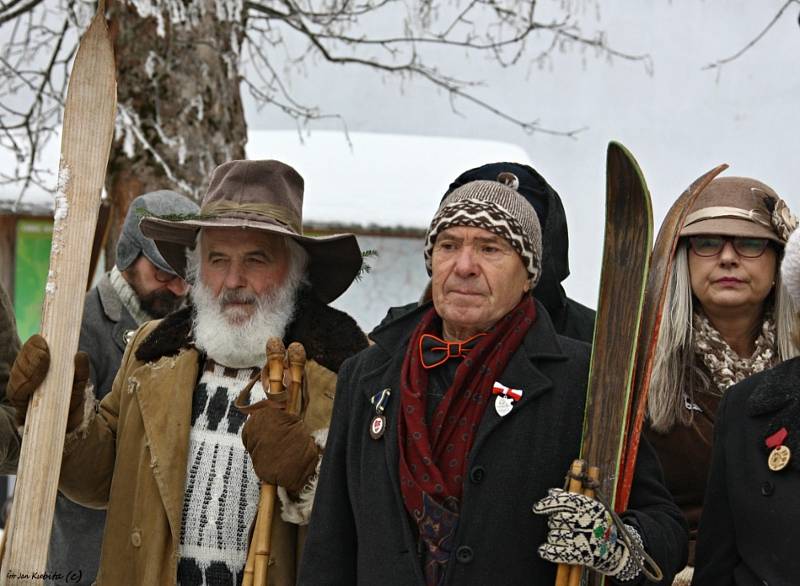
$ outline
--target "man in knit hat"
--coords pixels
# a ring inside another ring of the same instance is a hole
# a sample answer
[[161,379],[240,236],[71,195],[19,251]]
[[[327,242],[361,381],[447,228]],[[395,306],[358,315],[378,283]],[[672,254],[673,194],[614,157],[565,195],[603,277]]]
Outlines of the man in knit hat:
[[[561,335],[591,343],[593,335],[595,311],[566,296],[562,283],[570,274],[568,251],[569,243],[566,214],[561,199],[553,187],[532,167],[520,163],[508,162],[498,162],[483,165],[463,172],[450,184],[443,198],[461,186],[476,180],[494,180],[501,172],[510,172],[519,179],[518,192],[533,206],[541,228],[542,250],[542,268],[540,277],[532,293],[547,311],[556,332]],[[415,302],[404,306],[390,308],[384,322],[389,321],[416,307],[419,303]],[[430,284],[421,296],[420,304],[430,300]]]
[[493,181],[472,181],[456,189],[443,200],[430,225],[423,253],[431,281],[431,301],[372,332],[374,345],[343,365],[299,579],[301,586],[329,584],[420,586],[554,583],[557,561],[584,565],[627,585],[644,583],[642,544],[669,580],[685,559],[686,525],[661,481],[657,460],[646,444],[641,451],[631,501],[636,510],[624,512],[617,527],[609,511],[598,501],[557,489],[580,447],[589,359],[588,344],[557,335],[543,306],[529,294],[542,273],[541,231],[533,207],[517,192],[518,178],[504,171]]
[[[346,290],[361,268],[361,253],[352,233],[315,238],[302,234],[303,179],[293,168],[278,161],[231,161],[216,168],[198,214],[145,215],[140,224],[144,235],[154,240],[169,269],[192,282],[191,305],[138,329],[130,340],[110,393],[97,405],[85,400],[78,354],[59,488],[70,498],[87,506],[108,508],[97,583],[118,586],[241,584],[248,547],[248,531],[256,514],[260,480],[278,486],[280,501],[272,526],[269,572],[270,586],[293,586],[300,540],[311,508],[321,450],[324,445],[340,362],[366,346],[366,337],[351,318],[327,305]],[[266,360],[265,343],[272,337],[303,344],[307,354],[300,416],[289,414],[279,399],[266,400],[258,375]],[[20,382],[9,386],[9,398],[23,419],[29,398],[47,370],[44,359],[28,352],[25,363],[18,358],[11,372]],[[235,400],[254,378],[249,393],[251,414],[246,417]]]

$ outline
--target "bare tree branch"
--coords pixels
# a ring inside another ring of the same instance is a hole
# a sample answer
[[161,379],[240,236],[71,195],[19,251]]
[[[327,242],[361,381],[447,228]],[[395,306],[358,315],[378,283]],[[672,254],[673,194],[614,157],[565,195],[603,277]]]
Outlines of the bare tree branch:
[[[286,77],[293,71],[304,73],[311,59],[365,68],[403,79],[417,78],[444,92],[457,115],[459,102],[467,102],[526,131],[573,138],[584,129],[555,129],[514,115],[480,96],[481,79],[464,79],[437,64],[437,59],[451,51],[487,56],[500,67],[542,63],[560,50],[574,48],[591,49],[599,55],[643,63],[646,72],[653,71],[649,55],[630,54],[609,45],[603,32],[589,34],[582,28],[570,2],[551,0],[548,18],[539,18],[543,4],[533,0],[451,0],[448,4],[431,0],[118,0],[115,4],[130,26],[132,16],[155,46],[134,47],[128,42],[121,50],[138,53],[140,71],[127,71],[125,82],[146,88],[119,104],[117,147],[140,164],[147,159],[156,176],[166,177],[177,188],[197,194],[199,169],[192,174],[181,168],[189,145],[169,116],[193,120],[214,106],[214,92],[192,98],[170,110],[161,92],[172,82],[166,76],[170,51],[198,52],[222,60],[234,79],[241,78],[236,91],[248,91],[261,108],[271,106],[295,121],[302,140],[302,129],[318,119],[335,119],[347,134],[346,122],[336,113],[325,112],[320,104],[308,104],[293,95]],[[0,147],[14,151],[19,169],[2,171],[0,182],[21,182],[22,190],[41,184],[48,174],[37,168],[39,153],[58,128],[66,90],[67,72],[80,34],[94,10],[94,0],[0,0],[0,27],[8,40],[0,49]],[[224,151],[216,135],[218,149],[195,155],[195,165],[205,168]],[[207,21],[215,19],[227,23],[215,33]],[[203,75],[202,58],[197,56],[198,75]]]
[[766,26],[750,41],[735,53],[728,57],[708,64],[703,67],[704,70],[716,69],[720,70],[721,67],[739,58],[745,53],[761,41],[763,38],[774,26],[781,18],[785,12],[792,4],[796,4],[800,5],[800,0],[787,0],[781,8],[777,12]]

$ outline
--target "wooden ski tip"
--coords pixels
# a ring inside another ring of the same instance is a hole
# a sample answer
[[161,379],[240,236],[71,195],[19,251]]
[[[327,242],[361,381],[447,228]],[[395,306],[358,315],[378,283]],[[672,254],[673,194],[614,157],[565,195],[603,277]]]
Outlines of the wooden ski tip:
[[621,159],[630,163],[635,169],[637,174],[643,177],[643,174],[636,158],[629,149],[619,142],[615,141],[610,141],[607,150],[607,160]]
[[612,140],[608,142],[607,152],[620,151],[629,155],[630,155],[630,151],[619,141]]

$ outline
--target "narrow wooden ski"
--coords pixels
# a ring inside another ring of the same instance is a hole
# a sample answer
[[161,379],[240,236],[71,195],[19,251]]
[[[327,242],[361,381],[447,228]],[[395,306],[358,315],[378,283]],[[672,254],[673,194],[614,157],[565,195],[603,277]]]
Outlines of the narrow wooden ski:
[[643,304],[643,297],[652,242],[653,224],[650,196],[643,176],[633,156],[620,143],[612,142],[608,146],[607,168],[606,231],[599,293],[580,457],[590,465],[599,467],[599,491],[613,500],[620,463],[634,369],[634,362]]
[[0,584],[42,584],[41,576],[46,570],[47,555],[64,442],[69,403],[93,238],[113,132],[116,107],[116,89],[114,55],[104,17],[105,5],[101,0],[94,18],[80,43],[69,80],[63,123],[59,184],[56,200],[50,266],[44,303],[41,332],[50,346],[51,360],[48,376],[32,398],[24,430],[8,538],[0,576]]
[[[651,200],[641,170],[630,152],[619,143],[611,142],[608,147],[607,160],[606,222],[600,287],[587,393],[580,459],[573,463],[569,474],[573,480],[577,474],[584,481],[591,476],[596,478],[598,495],[610,501],[607,505],[612,506],[621,462],[634,370],[634,362],[643,303],[643,296],[649,263],[653,229]],[[579,583],[584,566],[559,565],[556,586]]]
[[645,419],[647,397],[665,300],[669,285],[680,232],[691,207],[699,195],[712,180],[729,166],[724,164],[716,167],[695,180],[682,194],[669,209],[661,225],[651,257],[649,274],[645,291],[641,330],[638,343],[634,384],[632,392],[631,422],[628,428],[623,468],[617,490],[616,505],[617,512],[626,510],[631,490],[639,442]]

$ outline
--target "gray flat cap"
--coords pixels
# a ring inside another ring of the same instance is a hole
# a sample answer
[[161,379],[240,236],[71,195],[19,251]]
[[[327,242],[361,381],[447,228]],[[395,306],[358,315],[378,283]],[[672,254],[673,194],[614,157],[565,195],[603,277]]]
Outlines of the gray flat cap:
[[134,199],[130,204],[117,245],[116,258],[116,266],[121,271],[125,270],[142,254],[159,269],[172,274],[177,274],[164,259],[159,252],[153,241],[143,235],[139,227],[142,213],[146,211],[148,215],[196,215],[199,211],[199,207],[189,199],[175,192],[167,190],[162,190],[144,194]]

